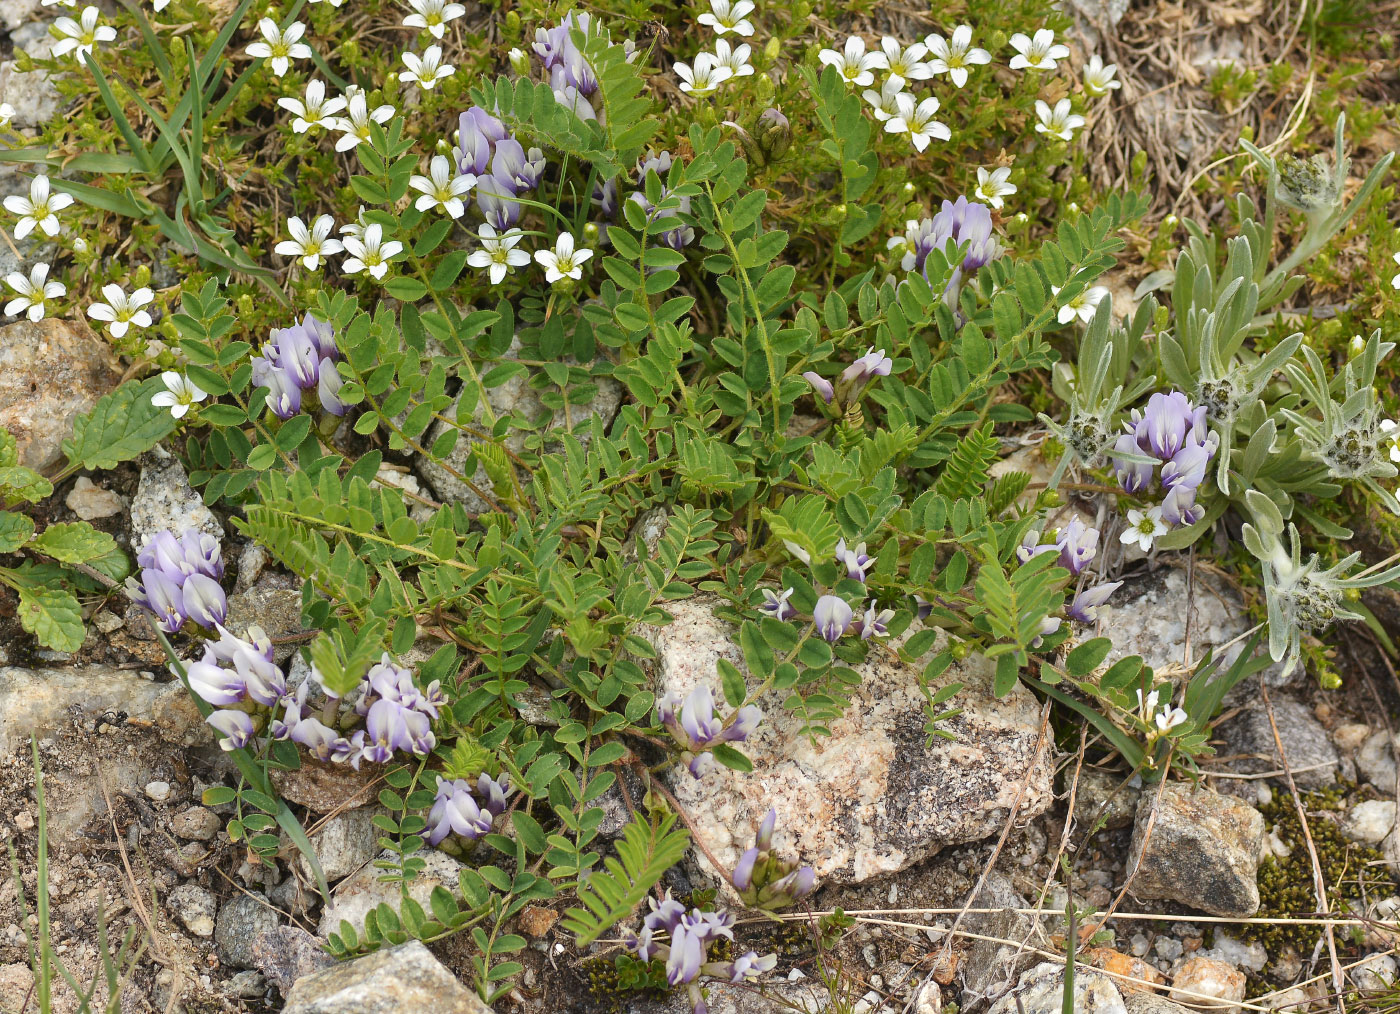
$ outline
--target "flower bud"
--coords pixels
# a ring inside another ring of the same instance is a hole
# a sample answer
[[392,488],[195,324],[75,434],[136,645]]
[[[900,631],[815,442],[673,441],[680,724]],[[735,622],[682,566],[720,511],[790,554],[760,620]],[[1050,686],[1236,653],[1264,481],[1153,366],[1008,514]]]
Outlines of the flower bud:
[[530,69],[529,59],[520,48],[516,47],[510,50],[508,57],[511,68],[517,74],[521,76],[528,76]]
[[503,34],[507,41],[516,41],[520,39],[522,32],[522,24],[519,12],[512,10],[507,13],[503,28]]
[[766,60],[770,62],[776,60],[780,53],[781,47],[781,40],[776,36],[770,38],[763,48],[763,54]]
[[759,116],[755,127],[756,143],[765,156],[765,164],[780,160],[791,145],[792,133],[789,121],[784,114],[777,109],[771,107],[764,110]]
[[590,246],[598,242],[599,235],[599,228],[597,224],[593,222],[589,222],[584,225],[583,234],[586,243]]

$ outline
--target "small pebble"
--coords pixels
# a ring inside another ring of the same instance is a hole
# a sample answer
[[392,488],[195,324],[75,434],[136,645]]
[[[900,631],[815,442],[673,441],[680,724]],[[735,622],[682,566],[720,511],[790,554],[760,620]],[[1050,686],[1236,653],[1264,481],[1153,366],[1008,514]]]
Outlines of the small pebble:
[[202,841],[211,840],[220,828],[222,823],[219,817],[204,807],[193,806],[174,816],[171,821],[175,834],[186,839]]
[[1137,957],[1142,957],[1147,954],[1150,946],[1149,940],[1144,934],[1138,933],[1131,938],[1131,953]]
[[27,832],[33,829],[35,822],[34,818],[26,811],[21,811],[14,815],[14,821],[17,828],[22,832]]
[[1175,938],[1163,936],[1158,938],[1154,944],[1154,949],[1158,956],[1168,961],[1173,961],[1181,956],[1184,950],[1183,944]]
[[188,883],[177,886],[166,898],[166,906],[193,935],[206,938],[213,935],[215,926],[215,918],[218,908],[217,901],[211,892],[196,884]]
[[113,516],[122,512],[125,505],[119,495],[96,485],[87,477],[78,477],[64,504],[83,521],[93,521]]
[[170,798],[171,792],[171,787],[169,783],[164,781],[152,781],[146,784],[144,791],[148,798],[155,802],[165,802]]

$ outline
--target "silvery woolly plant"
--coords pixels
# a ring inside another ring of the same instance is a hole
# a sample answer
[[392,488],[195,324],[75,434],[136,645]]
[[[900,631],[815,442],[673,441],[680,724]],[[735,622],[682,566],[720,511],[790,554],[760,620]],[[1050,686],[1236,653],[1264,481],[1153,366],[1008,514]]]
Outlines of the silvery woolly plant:
[[[1303,633],[1319,630],[1332,620],[1361,618],[1341,605],[1345,592],[1385,581],[1347,577],[1356,555],[1323,572],[1315,556],[1303,564],[1295,520],[1305,521],[1324,536],[1346,539],[1353,533],[1320,515],[1310,504],[1337,496],[1348,481],[1359,485],[1395,513],[1400,505],[1388,483],[1398,473],[1387,452],[1393,425],[1383,418],[1374,386],[1377,364],[1395,348],[1378,333],[1353,343],[1353,358],[1335,376],[1297,332],[1264,349],[1250,340],[1264,335],[1271,315],[1304,283],[1292,271],[1326,246],[1362,207],[1391,165],[1391,153],[1378,160],[1350,202],[1341,200],[1349,162],[1344,152],[1344,118],[1338,117],[1332,158],[1275,159],[1247,141],[1241,142],[1266,178],[1263,221],[1248,196],[1236,197],[1239,234],[1224,240],[1187,220],[1188,240],[1173,269],[1149,276],[1138,289],[1144,301],[1123,325],[1112,324],[1110,299],[1103,299],[1088,326],[1075,365],[1062,364],[1054,379],[1055,391],[1069,406],[1064,422],[1044,419],[1065,447],[1053,479],[1057,484],[1071,462],[1090,469],[1110,466],[1125,495],[1158,505],[1132,512],[1122,541],[1166,549],[1188,548],[1231,508],[1248,521],[1248,548],[1264,565],[1272,657],[1296,666]],[[1279,205],[1305,213],[1307,229],[1287,257],[1273,265],[1273,239]],[[1149,295],[1170,283],[1170,312]],[[1284,548],[1285,525],[1291,534],[1291,553]],[[1133,407],[1145,395],[1155,391],[1141,410]]]

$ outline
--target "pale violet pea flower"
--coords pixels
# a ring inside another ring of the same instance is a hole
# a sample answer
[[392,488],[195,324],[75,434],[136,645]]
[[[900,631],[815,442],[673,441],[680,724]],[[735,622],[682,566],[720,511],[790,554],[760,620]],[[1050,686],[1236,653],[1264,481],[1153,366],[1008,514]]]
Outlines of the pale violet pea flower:
[[443,37],[446,23],[463,16],[466,12],[465,6],[460,3],[443,0],[408,0],[409,6],[413,9],[413,13],[405,17],[402,23],[406,26],[427,30],[436,40]]
[[896,98],[896,115],[885,122],[885,132],[897,134],[907,134],[916,151],[923,152],[934,138],[945,141],[952,137],[948,125],[933,119],[939,108],[939,100],[932,96],[926,97],[916,105],[914,97],[907,93],[901,93]]
[[488,223],[482,223],[478,228],[478,237],[482,244],[482,249],[473,252],[467,259],[468,266],[481,270],[487,270],[491,285],[499,285],[508,273],[513,273],[515,269],[530,264],[530,254],[515,247],[524,236],[520,229],[510,229],[498,235],[496,229]]
[[872,345],[864,355],[855,360],[841,375],[841,381],[846,382],[851,381],[859,383],[876,376],[889,376],[892,371],[893,362],[885,353],[884,349],[876,349]]
[[928,53],[928,47],[923,43],[915,43],[903,48],[898,40],[890,36],[884,36],[881,40],[879,51],[872,53],[876,68],[885,70],[893,78],[898,78],[902,81],[926,80],[933,76],[933,69],[924,59]]
[[978,183],[974,190],[974,196],[997,210],[1003,207],[1005,197],[1017,192],[1017,186],[1009,181],[1011,167],[998,167],[990,171],[980,166],[977,171]]
[[698,98],[709,95],[721,84],[733,76],[733,70],[729,67],[720,64],[714,54],[703,52],[696,55],[693,67],[681,61],[674,62],[674,70],[681,79],[680,90]]
[[67,16],[56,19],[52,28],[61,36],[51,50],[52,56],[57,57],[72,53],[76,61],[81,64],[85,55],[90,55],[97,43],[116,41],[116,32],[114,28],[99,23],[99,9],[90,5],[83,9],[78,22]]
[[223,667],[206,651],[205,659],[185,664],[186,676],[191,689],[208,704],[217,708],[228,707],[242,702],[245,697],[245,686],[235,671]]
[[335,128],[343,132],[342,137],[336,141],[335,150],[339,152],[348,151],[370,140],[370,123],[384,123],[392,117],[396,108],[388,104],[383,104],[370,111],[365,91],[355,86],[347,90],[347,115],[337,119]]
[[593,256],[593,250],[586,248],[576,248],[574,238],[571,233],[563,232],[558,236],[553,250],[546,249],[536,251],[534,255],[535,260],[546,269],[546,281],[550,284],[554,284],[566,278],[577,280],[581,279],[583,271],[583,264]]
[[334,129],[339,121],[338,114],[347,108],[347,100],[339,95],[326,99],[326,84],[318,79],[314,79],[307,83],[304,101],[289,97],[282,97],[277,100],[278,106],[293,113],[292,129],[294,133],[306,133],[315,128]]
[[417,84],[425,90],[433,89],[439,81],[451,77],[455,70],[454,65],[442,63],[442,46],[434,45],[426,48],[421,57],[408,51],[402,54],[402,60],[409,70],[399,74],[399,80]]
[[893,609],[877,610],[876,600],[872,599],[863,616],[861,624],[861,638],[867,640],[876,637],[885,637],[889,636],[887,625],[894,617],[895,613]]
[[697,23],[711,27],[719,36],[731,32],[743,38],[751,37],[754,33],[754,25],[747,18],[755,10],[755,4],[749,0],[710,0],[710,11],[699,15]]
[[874,565],[877,558],[868,555],[866,542],[861,542],[853,550],[848,549],[844,537],[838,541],[834,551],[835,561],[846,569],[846,577],[864,583],[867,578],[867,573]]
[[1035,125],[1035,131],[1067,142],[1073,138],[1074,131],[1085,124],[1085,117],[1073,112],[1070,98],[1061,98],[1052,109],[1044,100],[1036,99],[1035,108],[1038,121]]
[[1104,64],[1099,56],[1095,53],[1084,67],[1083,72],[1084,83],[1087,91],[1094,96],[1105,96],[1109,91],[1121,88],[1121,83],[1115,79],[1117,68],[1116,64]]
[[764,612],[779,620],[786,620],[795,615],[795,609],[789,601],[794,592],[793,588],[789,587],[778,593],[767,587],[760,589],[765,601],[758,607],[759,611]]
[[42,262],[34,265],[27,276],[19,272],[13,272],[6,276],[5,281],[18,295],[5,305],[5,313],[12,316],[26,311],[29,319],[36,322],[44,318],[47,311],[46,301],[66,295],[66,287],[62,282],[46,280],[51,266]]
[[1168,529],[1162,517],[1163,509],[1159,506],[1146,511],[1129,510],[1127,515],[1128,525],[1120,535],[1120,540],[1124,545],[1139,545],[1143,552],[1150,552],[1155,539],[1167,533]]
[[822,595],[814,606],[813,621],[820,636],[829,642],[834,643],[842,637],[851,622],[853,613],[851,607],[840,597],[832,595]]
[[847,39],[842,50],[824,49],[818,53],[819,61],[825,65],[833,66],[847,83],[862,88],[872,85],[874,81],[873,70],[880,68],[882,56],[866,52],[866,44],[863,38],[853,35]]
[[249,56],[269,60],[273,75],[279,79],[286,74],[292,60],[311,58],[313,54],[309,46],[300,41],[306,30],[305,23],[293,22],[283,31],[272,18],[264,17],[258,23],[258,28],[263,38],[249,45],[245,51]]
[[783,539],[784,546],[792,556],[806,564],[811,564],[811,557],[807,550],[790,540]]
[[[1070,323],[1077,317],[1080,321],[1087,324],[1091,321],[1098,305],[1108,293],[1107,289],[1101,286],[1092,286],[1072,298],[1059,308],[1057,318],[1060,324]],[[1052,294],[1058,294],[1061,287],[1051,286]]]
[[969,78],[969,67],[989,64],[992,58],[987,50],[972,46],[972,28],[966,24],[957,27],[949,40],[938,34],[931,34],[925,38],[925,44],[931,56],[929,67],[933,74],[947,74],[954,85],[961,90]]
[[106,301],[92,304],[87,309],[88,316],[106,323],[108,332],[115,338],[122,338],[130,327],[144,328],[152,325],[152,317],[143,307],[154,301],[154,294],[149,287],[138,288],[129,297],[118,284],[110,283],[103,287],[102,294]]
[[206,722],[225,737],[219,741],[220,750],[227,751],[244,748],[252,739],[255,731],[251,716],[244,712],[233,710],[218,710],[213,712],[206,718]]
[[1028,37],[1023,33],[1015,33],[1009,41],[1011,46],[1018,52],[1009,63],[1010,70],[1022,69],[1055,70],[1058,60],[1069,56],[1069,47],[1054,42],[1054,32],[1047,28],[1037,30],[1033,38]]
[[435,155],[430,161],[429,176],[413,175],[409,182],[411,188],[421,192],[415,203],[416,210],[423,211],[438,208],[455,220],[464,214],[465,206],[462,198],[470,192],[477,182],[477,177],[472,174],[459,174],[453,171],[451,160],[446,155]]
[[192,381],[180,373],[173,371],[166,371],[161,374],[161,378],[167,389],[154,394],[151,399],[152,404],[158,407],[168,407],[173,417],[180,420],[195,403],[203,401],[208,395]]
[[897,98],[903,90],[905,83],[903,78],[893,75],[886,78],[878,92],[872,89],[863,90],[862,97],[872,108],[872,113],[878,121],[885,122],[898,114]]
[[341,252],[344,248],[340,240],[330,237],[335,222],[330,214],[324,214],[315,219],[310,228],[297,216],[289,217],[287,224],[291,239],[279,242],[274,249],[276,253],[289,257],[299,258],[307,270],[318,270],[322,258]]
[[752,47],[748,43],[743,43],[733,46],[726,40],[722,38],[716,41],[715,61],[717,65],[729,69],[732,77],[749,76],[755,74],[755,69],[750,62]]
[[23,239],[37,227],[46,235],[52,237],[58,235],[61,227],[56,212],[69,207],[73,202],[73,197],[65,192],[52,193],[48,175],[38,174],[31,180],[28,197],[21,195],[10,195],[3,200],[3,208],[21,217],[14,230],[15,239]]
[[834,397],[834,387],[830,382],[813,371],[807,371],[802,374],[803,378],[809,383],[815,393],[821,397],[826,404],[831,404]]
[[347,236],[343,243],[344,251],[350,255],[342,264],[342,270],[349,275],[365,271],[378,281],[388,272],[388,261],[403,250],[403,244],[396,240],[384,241],[382,225],[372,224],[365,229],[362,236]]
[[1099,609],[1122,584],[1121,580],[1086,588],[1077,592],[1066,611],[1069,618],[1084,624],[1092,624],[1097,622]]

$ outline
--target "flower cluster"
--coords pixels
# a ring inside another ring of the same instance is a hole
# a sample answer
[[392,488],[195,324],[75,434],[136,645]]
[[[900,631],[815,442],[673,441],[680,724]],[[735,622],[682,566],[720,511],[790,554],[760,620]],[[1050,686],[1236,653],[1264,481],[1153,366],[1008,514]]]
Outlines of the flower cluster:
[[[854,619],[854,610],[842,597],[832,594],[822,594],[813,608],[812,620],[816,633],[826,641],[834,643],[850,633],[858,633],[862,640],[889,636],[888,625],[895,615],[893,609],[880,609],[875,599],[871,599],[858,625]],[[864,541],[850,549],[843,538],[838,541],[834,551],[835,562],[844,572],[844,577],[864,584],[877,559],[868,554]],[[758,609],[782,620],[797,616],[789,601],[794,589],[789,588],[778,594],[769,589],[762,589],[765,601]],[[810,554],[800,546],[785,539],[783,544],[793,556],[808,564],[812,562]]]
[[[876,377],[890,376],[893,366],[893,360],[886,356],[884,349],[877,349],[872,346],[843,371],[836,386],[813,371],[804,372],[803,377],[826,404],[830,405],[840,392],[842,402]],[[797,555],[806,555],[789,543],[787,547]]]
[[[1100,533],[1097,529],[1084,523],[1080,518],[1074,517],[1064,528],[1051,531],[1053,542],[1041,544],[1041,533],[1032,530],[1026,534],[1017,550],[1017,559],[1023,563],[1044,553],[1058,553],[1057,564],[1067,570],[1076,578],[1083,574],[1097,555]],[[1070,618],[1080,623],[1091,624],[1097,622],[1098,610],[1121,585],[1122,580],[1086,587],[1081,584],[1066,611]],[[1056,619],[1054,627],[1041,633],[1052,633],[1059,625]]]
[[747,905],[767,911],[776,911],[789,906],[812,891],[815,886],[815,873],[812,868],[783,861],[771,853],[772,840],[777,818],[776,809],[770,809],[760,826],[755,838],[755,844],[743,853],[731,876],[731,882]]
[[277,417],[286,420],[301,411],[307,393],[314,391],[321,408],[335,416],[342,416],[348,409],[338,396],[343,382],[334,365],[341,357],[334,338],[332,326],[307,313],[301,322],[287,328],[274,330],[270,339],[251,360],[255,385],[268,388],[267,405]]
[[675,72],[681,79],[680,90],[699,99],[713,93],[718,86],[732,79],[754,75],[755,69],[750,62],[752,47],[746,43],[732,44],[721,36],[731,32],[741,38],[750,38],[756,29],[748,18],[756,6],[749,0],[711,0],[711,10],[698,16],[698,23],[711,27],[720,38],[716,41],[716,52],[700,52],[691,63],[677,61],[674,65]]
[[427,819],[427,841],[435,847],[450,834],[473,840],[490,833],[494,820],[506,810],[506,798],[511,792],[508,778],[504,775],[496,780],[482,772],[474,785],[465,778],[451,779],[437,778],[436,796]]
[[965,243],[969,245],[961,261],[955,264],[945,290],[946,295],[954,298],[964,278],[999,256],[1004,251],[995,235],[991,213],[986,205],[959,196],[956,201],[943,201],[940,211],[931,218],[907,221],[905,235],[892,237],[887,243],[887,249],[899,253],[901,270],[911,273],[920,273],[928,280],[927,256],[934,250],[943,250],[950,240],[959,248]]
[[1218,447],[1218,435],[1206,429],[1207,411],[1204,405],[1195,405],[1180,391],[1152,394],[1144,411],[1134,409],[1124,425],[1127,431],[1114,443],[1112,463],[1120,486],[1129,494],[1142,495],[1159,480],[1163,498],[1161,504],[1146,511],[1129,511],[1129,527],[1120,535],[1123,543],[1140,545],[1144,552],[1151,550],[1153,540],[1174,527],[1192,524],[1204,517],[1204,508],[1196,503],[1197,494]]
[[665,693],[656,703],[657,717],[682,751],[682,757],[694,777],[701,779],[715,764],[712,748],[717,744],[744,741],[759,726],[763,712],[753,704],[740,707],[725,721],[716,716],[714,693],[708,685],[700,684],[684,699],[675,691]]
[[160,629],[168,633],[176,633],[188,618],[204,628],[215,629],[227,619],[228,601],[219,582],[225,571],[217,538],[188,528],[179,539],[170,531],[160,532],[148,541],[137,554],[140,576],[127,578],[126,589],[132,600],[155,615]]
[[[697,980],[702,974],[735,983],[754,979],[776,966],[776,954],[760,957],[752,950],[731,961],[709,961],[708,948],[710,943],[722,937],[732,941],[734,919],[729,912],[704,912],[697,908],[687,911],[682,903],[673,899],[668,891],[659,904],[654,898],[648,899],[651,911],[645,918],[641,932],[628,930],[624,935],[624,943],[643,961],[664,960],[667,982],[672,986],[686,984],[696,1014],[703,1014],[707,1010]],[[663,933],[669,935],[669,944],[658,939]]]

